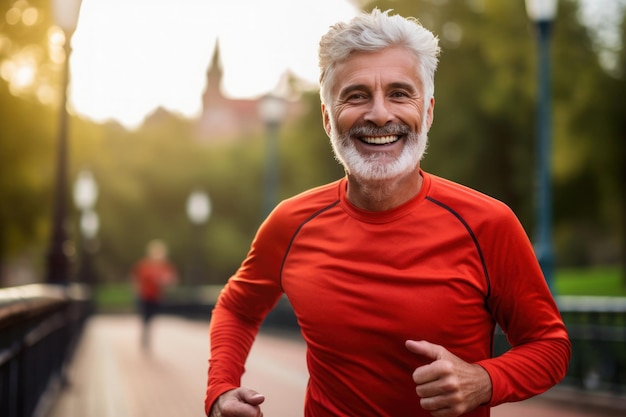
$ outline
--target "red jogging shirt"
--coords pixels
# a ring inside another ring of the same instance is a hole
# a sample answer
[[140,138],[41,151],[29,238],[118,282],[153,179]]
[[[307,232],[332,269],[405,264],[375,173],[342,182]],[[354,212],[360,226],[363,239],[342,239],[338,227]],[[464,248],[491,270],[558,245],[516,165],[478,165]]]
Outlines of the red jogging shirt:
[[[292,304],[307,345],[307,362],[310,375],[304,415],[308,417],[344,416],[373,417],[430,416],[420,406],[411,375],[415,368],[427,362],[404,348],[406,339],[424,340],[441,345],[464,360],[484,366],[493,381],[492,401],[467,415],[489,416],[489,406],[525,399],[545,391],[563,378],[572,352],[564,324],[543,277],[527,235],[512,211],[504,204],[478,192],[421,171],[425,181],[419,194],[404,204],[389,211],[371,212],[358,209],[346,200],[346,178],[283,201],[260,228],[245,261],[224,288],[210,321],[211,353],[206,405],[207,414],[218,395],[239,385],[248,353],[261,322],[284,292]],[[503,356],[492,358],[494,328],[498,322],[514,348]]]

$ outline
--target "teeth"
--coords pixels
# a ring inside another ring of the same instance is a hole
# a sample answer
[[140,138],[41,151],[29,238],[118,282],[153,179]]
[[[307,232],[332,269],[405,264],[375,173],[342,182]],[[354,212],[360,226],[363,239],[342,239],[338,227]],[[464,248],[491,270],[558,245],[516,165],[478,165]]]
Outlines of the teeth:
[[362,137],[363,141],[369,144],[374,144],[379,145],[388,144],[394,142],[398,139],[398,136],[392,135],[388,136],[376,137]]

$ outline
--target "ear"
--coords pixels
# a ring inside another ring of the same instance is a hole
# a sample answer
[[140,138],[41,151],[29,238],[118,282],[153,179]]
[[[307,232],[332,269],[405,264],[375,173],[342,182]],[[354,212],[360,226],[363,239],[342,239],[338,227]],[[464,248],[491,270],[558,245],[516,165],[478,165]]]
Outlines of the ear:
[[431,127],[434,119],[434,110],[435,100],[432,96],[429,102],[429,106],[427,112],[427,123],[428,129],[429,131]]
[[321,103],[321,109],[323,121],[323,125],[327,135],[330,137],[331,135],[331,129],[330,116],[328,110],[325,105],[326,104]]

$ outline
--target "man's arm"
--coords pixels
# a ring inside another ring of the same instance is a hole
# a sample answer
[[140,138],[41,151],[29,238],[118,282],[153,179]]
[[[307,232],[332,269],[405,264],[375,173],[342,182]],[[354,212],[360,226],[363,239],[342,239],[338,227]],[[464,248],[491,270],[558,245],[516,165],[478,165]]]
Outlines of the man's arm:
[[209,330],[210,340],[210,352],[208,376],[208,381],[205,400],[205,410],[208,415],[213,405],[222,394],[235,389],[239,387],[244,370],[244,365],[258,330],[258,325],[241,319],[231,312],[225,306],[221,296],[212,313]]
[[495,216],[487,232],[479,237],[484,252],[490,279],[491,289],[485,305],[506,336],[511,349],[499,357],[485,359],[478,362],[490,375],[493,387],[492,397],[489,404],[493,406],[506,402],[523,400],[542,393],[562,380],[566,373],[571,355],[571,344],[558,308],[544,277],[531,243],[517,218],[510,211],[501,216]]
[[[264,319],[275,305],[282,294],[279,278],[280,267],[284,250],[277,242],[275,227],[271,227],[271,222],[266,222],[259,230],[243,263],[221,292],[211,316],[209,333],[210,337],[210,353],[207,390],[205,400],[205,410],[208,415],[217,399],[226,392],[239,388],[244,370],[245,363],[255,338]],[[233,393],[239,396],[239,390]]]

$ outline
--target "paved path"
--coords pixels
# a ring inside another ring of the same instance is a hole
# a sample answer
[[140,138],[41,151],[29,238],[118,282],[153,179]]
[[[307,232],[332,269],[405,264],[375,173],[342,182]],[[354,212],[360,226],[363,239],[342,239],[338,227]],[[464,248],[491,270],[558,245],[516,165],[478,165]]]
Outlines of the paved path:
[[[140,325],[138,319],[132,316],[97,315],[90,319],[69,371],[69,385],[56,404],[50,417],[202,417],[208,354],[208,323],[167,316],[158,317],[154,322],[152,348],[147,352],[140,348],[139,337]],[[302,415],[303,398],[308,376],[304,358],[304,346],[300,340],[263,331],[253,346],[243,383],[265,394],[264,415],[268,417],[297,417]],[[492,417],[613,417],[613,415],[538,398],[515,404],[506,404],[492,409]]]

